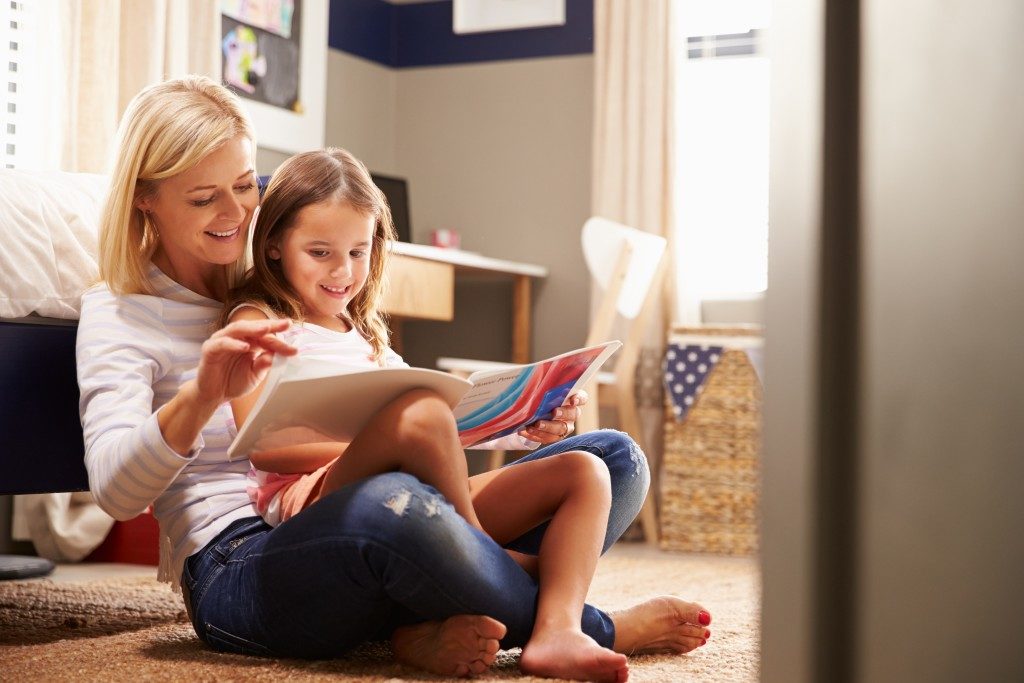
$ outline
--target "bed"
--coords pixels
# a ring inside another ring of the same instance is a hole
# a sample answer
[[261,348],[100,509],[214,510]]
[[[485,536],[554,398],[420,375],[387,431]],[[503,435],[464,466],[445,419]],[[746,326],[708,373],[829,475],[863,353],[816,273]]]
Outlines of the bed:
[[75,341],[80,295],[96,278],[96,229],[106,179],[99,175],[56,172],[37,172],[0,169],[0,371],[0,431],[3,435],[0,458],[0,494],[83,491],[89,488],[83,461],[83,442],[78,410],[78,392],[75,371]]

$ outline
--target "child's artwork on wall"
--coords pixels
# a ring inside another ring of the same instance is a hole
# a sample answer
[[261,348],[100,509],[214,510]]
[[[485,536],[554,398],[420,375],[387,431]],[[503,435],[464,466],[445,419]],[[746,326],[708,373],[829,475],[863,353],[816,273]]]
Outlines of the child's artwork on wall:
[[223,82],[241,96],[276,107],[299,113],[304,112],[300,91],[301,75],[301,0],[221,0],[222,28]]

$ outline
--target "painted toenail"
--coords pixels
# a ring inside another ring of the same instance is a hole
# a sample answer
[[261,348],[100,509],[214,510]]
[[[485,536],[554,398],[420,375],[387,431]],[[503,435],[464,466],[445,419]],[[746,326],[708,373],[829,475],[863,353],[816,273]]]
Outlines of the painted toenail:
[[699,613],[698,617],[700,625],[708,626],[711,622],[711,615],[707,611],[701,610]]
[[705,640],[706,639],[710,638],[711,634],[710,630],[706,630],[704,636]]

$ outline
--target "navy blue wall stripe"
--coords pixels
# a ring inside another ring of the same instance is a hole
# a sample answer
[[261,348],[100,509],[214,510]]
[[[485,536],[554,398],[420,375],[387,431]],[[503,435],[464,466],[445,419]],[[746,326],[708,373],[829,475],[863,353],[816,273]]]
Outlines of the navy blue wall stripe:
[[395,6],[381,0],[331,0],[329,9],[328,46],[392,67],[397,60],[396,42],[393,38],[394,16]]
[[381,0],[330,0],[329,46],[392,67],[408,67],[455,64],[564,55],[589,54],[593,53],[593,0],[566,0],[566,24],[562,26],[457,35],[452,30],[452,0],[438,0],[434,2],[394,5]]

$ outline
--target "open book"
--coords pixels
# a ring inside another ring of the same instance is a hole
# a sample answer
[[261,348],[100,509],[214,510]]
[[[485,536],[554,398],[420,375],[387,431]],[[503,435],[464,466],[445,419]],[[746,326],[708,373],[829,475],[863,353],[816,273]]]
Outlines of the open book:
[[377,412],[404,393],[417,388],[431,389],[443,397],[452,407],[463,447],[469,447],[514,433],[536,420],[545,419],[572,394],[586,385],[600,367],[621,345],[617,340],[572,351],[533,364],[507,366],[500,369],[478,371],[466,379],[437,370],[418,368],[382,368],[346,370],[333,363],[313,357],[277,356],[269,372],[264,389],[228,451],[229,459],[241,457],[254,450],[265,450],[292,444],[331,441],[350,442]]

